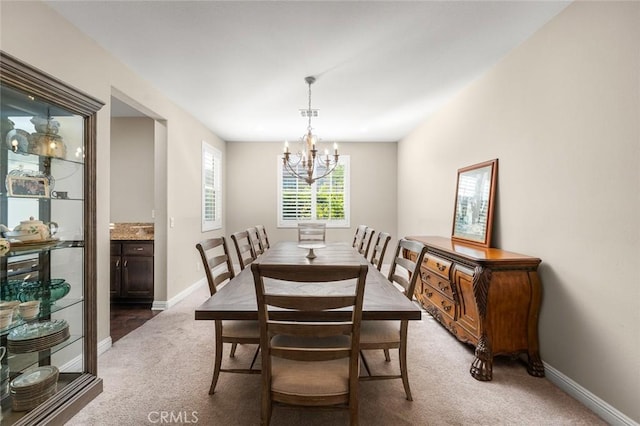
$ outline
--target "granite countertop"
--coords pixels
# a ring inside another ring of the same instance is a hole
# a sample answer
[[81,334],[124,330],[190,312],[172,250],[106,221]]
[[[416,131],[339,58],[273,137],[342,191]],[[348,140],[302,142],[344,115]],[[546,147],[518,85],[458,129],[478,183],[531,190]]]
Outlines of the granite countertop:
[[147,240],[154,241],[154,223],[110,223],[110,240]]

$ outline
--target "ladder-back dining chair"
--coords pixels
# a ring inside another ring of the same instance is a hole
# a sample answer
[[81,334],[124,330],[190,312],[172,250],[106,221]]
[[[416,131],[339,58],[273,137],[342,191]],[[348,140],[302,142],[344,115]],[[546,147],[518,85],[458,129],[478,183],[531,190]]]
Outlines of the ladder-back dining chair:
[[298,241],[302,243],[324,243],[326,239],[326,223],[315,223],[299,222],[298,225]]
[[352,245],[356,250],[360,251],[363,242],[367,227],[366,225],[359,225],[356,229]]
[[386,252],[387,246],[391,238],[391,234],[384,232],[380,232],[374,245],[370,262],[374,266],[380,271],[382,266],[384,257]]
[[[295,265],[268,265],[255,263],[250,266],[253,274],[259,315],[262,360],[261,425],[269,425],[274,404],[302,406],[327,406],[349,409],[351,425],[358,425],[359,334],[361,321],[363,298],[368,265],[342,266],[328,265],[305,269]],[[351,308],[350,320],[336,319],[325,314],[323,321],[280,320],[271,316],[274,310],[286,309],[295,314],[299,313],[304,317],[310,314],[321,316],[323,312],[341,308]],[[323,295],[311,294],[305,287],[318,288],[317,282],[322,282],[325,289],[332,288]],[[286,286],[287,291],[273,290],[273,279]],[[345,288],[344,280],[350,280],[352,285]],[[332,290],[339,285],[339,291]]]
[[256,225],[256,228],[258,232],[262,246],[265,251],[269,249],[270,248],[270,244],[266,230],[266,228],[262,225]]
[[[360,347],[363,364],[368,375],[360,378],[362,380],[402,379],[407,401],[413,401],[408,380],[407,357],[408,320],[399,321],[363,321],[361,331],[361,338]],[[417,281],[420,277],[420,268],[426,252],[426,247],[420,242],[405,239],[401,239],[398,244],[388,277],[391,286],[399,285],[403,290],[404,295],[412,301]],[[384,350],[385,360],[390,361],[389,349],[398,349],[400,374],[394,375],[376,375],[372,374],[363,352],[363,350],[380,349]],[[406,254],[408,258],[403,257]]]
[[251,227],[246,230],[248,234],[249,240],[252,247],[254,253],[256,257],[264,253],[264,249],[260,237],[259,233],[256,227]]
[[[258,354],[260,340],[258,321],[215,320],[215,348],[214,371],[209,394],[214,394],[220,372],[226,372],[252,374],[258,374],[261,370],[253,368]],[[217,287],[231,279],[235,276],[225,238],[219,237],[201,241],[196,246],[203,263],[211,296],[217,292]],[[232,369],[222,368],[223,343],[231,343],[230,357],[234,357],[238,344],[251,344],[258,345],[250,367],[242,369],[236,368]]]
[[367,227],[365,231],[365,233],[363,237],[362,242],[358,251],[367,259],[368,255],[375,230],[374,228],[368,227]]
[[231,234],[231,239],[233,240],[239,262],[241,270],[242,270],[256,259],[257,256],[251,244],[249,237],[249,233],[245,230]]

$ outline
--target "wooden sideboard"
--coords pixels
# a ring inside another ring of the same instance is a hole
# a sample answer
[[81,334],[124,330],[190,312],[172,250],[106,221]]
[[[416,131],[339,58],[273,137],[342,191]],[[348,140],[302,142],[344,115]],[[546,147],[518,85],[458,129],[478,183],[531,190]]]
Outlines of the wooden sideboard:
[[441,237],[423,236],[406,237],[426,244],[427,252],[420,270],[421,278],[416,287],[415,294],[417,299],[428,312],[462,342],[472,344],[475,348],[475,358],[471,365],[470,372],[473,377],[482,381],[492,380],[492,365],[494,355],[505,355],[516,356],[525,352],[528,357],[527,371],[531,376],[544,377],[544,368],[539,355],[538,332],[538,320],[542,289],[537,270],[540,259],[498,249],[480,247]]

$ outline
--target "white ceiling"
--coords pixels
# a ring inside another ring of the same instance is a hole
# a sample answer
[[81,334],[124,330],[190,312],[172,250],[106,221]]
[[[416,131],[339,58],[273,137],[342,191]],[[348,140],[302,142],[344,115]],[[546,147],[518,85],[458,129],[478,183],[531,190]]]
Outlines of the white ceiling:
[[313,120],[314,131],[323,141],[397,141],[406,135],[451,97],[485,72],[567,6],[568,2],[544,1],[314,1],[56,1],[48,4],[226,141],[276,141],[298,139],[306,130],[306,119],[300,117],[299,110],[307,107],[307,87],[303,77],[314,74],[318,79],[312,87],[312,108],[320,110],[320,116]]

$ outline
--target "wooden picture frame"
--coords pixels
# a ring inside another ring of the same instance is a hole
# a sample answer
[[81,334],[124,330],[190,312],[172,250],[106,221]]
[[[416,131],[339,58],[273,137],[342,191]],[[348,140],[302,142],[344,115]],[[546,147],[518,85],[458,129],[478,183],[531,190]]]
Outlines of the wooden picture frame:
[[45,177],[37,177],[25,176],[7,175],[7,186],[9,195],[14,197],[35,198],[49,198],[50,194],[49,179]]
[[498,167],[498,159],[494,159],[485,162],[458,169],[452,232],[452,240],[460,241],[485,247],[490,247]]

